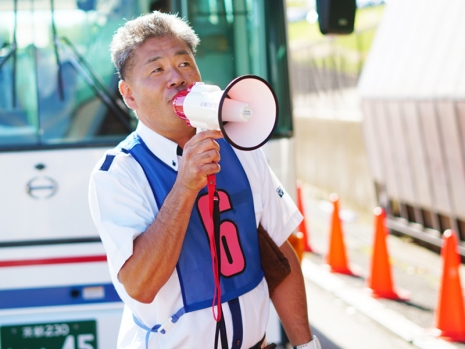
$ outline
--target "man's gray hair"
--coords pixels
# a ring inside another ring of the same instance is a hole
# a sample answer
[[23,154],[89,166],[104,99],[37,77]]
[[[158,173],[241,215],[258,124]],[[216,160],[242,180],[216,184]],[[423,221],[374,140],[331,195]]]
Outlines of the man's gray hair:
[[196,48],[200,40],[197,35],[189,25],[182,19],[176,15],[155,11],[126,22],[125,25],[119,28],[113,37],[110,47],[112,61],[116,68],[120,79],[124,80],[126,74],[133,66],[132,58],[134,51],[148,39],[153,38],[161,38],[167,36],[171,36],[183,40],[194,55],[196,52]]

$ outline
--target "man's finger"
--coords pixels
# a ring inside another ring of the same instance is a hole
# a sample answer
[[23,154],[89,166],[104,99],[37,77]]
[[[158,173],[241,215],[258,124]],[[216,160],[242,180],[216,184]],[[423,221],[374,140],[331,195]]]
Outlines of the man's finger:
[[199,139],[198,141],[208,138],[219,139],[219,138],[223,138],[223,135],[221,131],[219,130],[206,130],[199,132],[195,137]]

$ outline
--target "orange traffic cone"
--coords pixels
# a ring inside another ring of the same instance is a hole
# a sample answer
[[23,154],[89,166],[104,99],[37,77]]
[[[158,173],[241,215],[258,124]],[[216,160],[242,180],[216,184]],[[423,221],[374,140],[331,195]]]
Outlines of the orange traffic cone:
[[457,249],[458,243],[456,233],[451,230],[446,230],[443,235],[443,244],[441,254],[443,261],[443,271],[439,295],[438,306],[436,312],[436,326],[440,331],[440,336],[445,339],[457,342],[465,342],[465,311],[459,271],[460,259]]
[[342,226],[341,221],[339,215],[339,198],[337,194],[334,193],[330,195],[330,200],[333,204],[333,208],[331,224],[330,239],[329,251],[326,259],[331,271],[332,272],[351,275],[359,275],[356,273],[350,269],[348,263],[347,259],[346,248],[343,237]]
[[293,233],[289,236],[288,240],[294,249],[300,262],[302,262],[304,251],[304,237],[302,233],[300,232],[296,232],[298,233]]
[[305,210],[303,202],[303,198],[301,184],[298,180],[297,182],[297,205],[299,210],[303,216],[303,219],[298,228],[298,231],[302,233],[303,235],[304,247],[304,251],[307,252],[314,252],[311,247],[309,243],[309,234],[307,230],[306,220],[305,215]]
[[400,289],[394,289],[389,258],[386,241],[387,231],[385,225],[385,211],[379,207],[374,208],[375,224],[375,237],[370,274],[367,280],[367,283],[373,297],[397,300],[407,300],[410,296],[408,292]]

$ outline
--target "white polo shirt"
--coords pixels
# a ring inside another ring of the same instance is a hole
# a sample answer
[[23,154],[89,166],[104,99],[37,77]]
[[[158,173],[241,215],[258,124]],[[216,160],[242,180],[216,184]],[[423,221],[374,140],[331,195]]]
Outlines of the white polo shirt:
[[[120,269],[133,252],[133,240],[153,222],[158,212],[157,206],[149,183],[141,167],[132,156],[121,152],[116,155],[108,171],[99,170],[105,158],[97,164],[91,176],[89,194],[92,215],[106,250],[111,277],[117,292],[125,304],[118,342],[118,348],[123,349],[145,348],[146,336],[147,332],[134,323],[133,314],[148,327],[164,323],[183,306],[180,287],[176,269],[167,282],[160,290],[152,303],[144,304],[131,298],[117,278]],[[257,226],[259,221],[279,247],[282,245],[302,220],[302,216],[294,203],[268,165],[266,158],[261,150],[245,151],[234,149],[247,175],[252,190]],[[156,349],[213,347],[216,323],[210,307],[205,309],[185,314],[178,321],[166,334],[152,333],[149,339],[149,349]],[[242,348],[249,348],[258,342],[265,332],[268,320],[270,303],[267,284],[264,279],[257,287],[239,298],[243,323],[243,341]],[[177,155],[177,144],[161,136],[139,122],[136,131],[153,153],[168,165],[177,171],[182,158]],[[232,341],[232,322],[228,305],[223,305],[223,309],[229,342]]]

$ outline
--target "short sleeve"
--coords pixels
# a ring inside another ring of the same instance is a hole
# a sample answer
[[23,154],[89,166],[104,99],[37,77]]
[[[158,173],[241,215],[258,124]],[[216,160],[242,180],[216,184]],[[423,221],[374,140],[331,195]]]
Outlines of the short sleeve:
[[133,253],[133,240],[140,234],[144,232],[153,221],[157,211],[151,202],[153,196],[150,187],[142,170],[135,160],[129,155],[123,153],[116,155],[107,170],[100,170],[103,160],[99,163],[91,174],[89,189],[89,200],[92,217],[98,230],[106,251],[112,277],[115,281],[122,266]]

